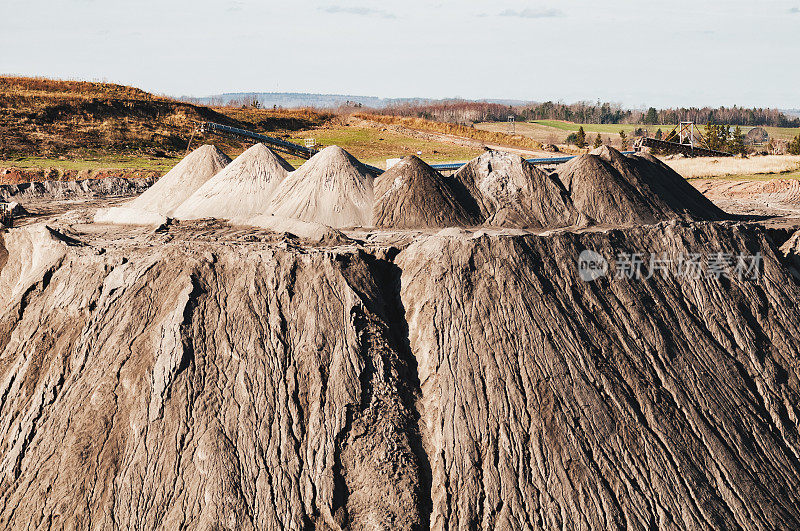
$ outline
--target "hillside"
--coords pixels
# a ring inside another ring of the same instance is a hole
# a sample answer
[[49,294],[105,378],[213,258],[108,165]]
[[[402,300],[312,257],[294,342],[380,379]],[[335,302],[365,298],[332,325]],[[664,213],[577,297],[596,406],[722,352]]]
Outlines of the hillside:
[[[0,77],[0,160],[28,157],[83,159],[88,157],[131,156],[174,157],[185,152],[194,128],[192,121],[212,121],[228,125],[262,131],[290,131],[316,126],[330,117],[308,112],[275,113],[253,109],[228,109],[224,112],[151,94],[137,88],[107,83],[53,80],[38,78]],[[215,136],[214,143],[224,151],[237,154],[250,144]]]
[[[268,109],[243,106],[207,107],[154,95],[133,87],[103,83],[0,76],[0,168],[26,169],[32,180],[42,180],[55,173],[61,178],[73,178],[80,173],[95,172],[100,169],[150,170],[164,173],[185,154],[194,130],[193,121],[213,121],[302,143],[310,136],[323,146],[337,144],[350,149],[362,161],[383,166],[385,159],[421,153],[429,161],[469,160],[483,150],[481,140],[432,135],[428,133],[311,109]],[[253,143],[219,136],[195,135],[192,148],[207,142],[213,144],[231,157],[238,156]],[[297,167],[303,160],[288,156],[288,161]]]

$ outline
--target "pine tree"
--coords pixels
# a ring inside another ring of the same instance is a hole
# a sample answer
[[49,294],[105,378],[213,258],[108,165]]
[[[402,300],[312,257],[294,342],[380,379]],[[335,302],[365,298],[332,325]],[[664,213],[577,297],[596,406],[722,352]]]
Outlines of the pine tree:
[[656,131],[655,135],[655,139],[658,140],[662,140],[663,138],[663,132],[660,128]]
[[706,125],[706,131],[704,136],[704,140],[707,148],[713,150],[723,150],[728,147],[730,136],[731,136],[730,127],[719,124],[715,124],[710,120]]
[[712,122],[710,121],[705,124],[705,132],[703,138],[705,146],[709,149],[713,150],[717,150],[717,126]]
[[597,148],[603,145],[603,142],[600,134],[599,135],[599,132],[595,138],[593,145],[594,148]]
[[744,135],[742,131],[740,126],[736,126],[734,130],[728,143],[728,148],[729,152],[735,155],[743,154],[746,152],[744,140]]
[[580,126],[576,136],[576,146],[580,148],[584,148],[586,145],[586,135],[584,130],[582,126]]
[[800,133],[789,143],[787,150],[789,154],[796,155],[800,155]]
[[627,136],[624,130],[620,130],[619,134],[621,141],[621,149],[626,151],[628,147],[628,143]]
[[652,107],[650,107],[647,112],[644,119],[644,123],[654,125],[658,123],[658,113],[656,109]]

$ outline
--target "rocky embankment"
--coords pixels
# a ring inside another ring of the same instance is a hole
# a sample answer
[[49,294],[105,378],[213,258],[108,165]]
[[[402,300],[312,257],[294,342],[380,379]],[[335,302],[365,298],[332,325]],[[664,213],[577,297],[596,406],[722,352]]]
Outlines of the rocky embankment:
[[158,173],[148,171],[151,175],[139,177],[108,176],[101,178],[91,178],[76,180],[56,180],[20,182],[16,184],[0,184],[0,200],[9,201],[33,200],[38,199],[57,200],[76,198],[122,196],[140,194],[154,184],[159,178]]
[[[0,526],[7,528],[217,528],[234,529],[364,528],[601,529],[703,528],[790,529],[800,526],[800,444],[798,430],[800,328],[796,327],[800,290],[773,243],[759,227],[728,223],[671,222],[621,230],[482,237],[430,235],[398,248],[349,244],[330,247],[248,240],[234,245],[214,235],[180,235],[174,225],[114,245],[98,236],[35,225],[0,233],[0,506]],[[636,279],[614,273],[589,283],[580,279],[576,259],[587,248],[611,259],[621,253],[726,253],[764,256],[759,278],[661,275]]]

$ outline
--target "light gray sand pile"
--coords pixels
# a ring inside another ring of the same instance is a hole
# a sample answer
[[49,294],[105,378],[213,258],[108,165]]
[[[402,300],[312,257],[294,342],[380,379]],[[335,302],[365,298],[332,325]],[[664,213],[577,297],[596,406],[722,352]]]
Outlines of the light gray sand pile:
[[411,228],[469,226],[479,223],[479,217],[471,213],[468,208],[457,199],[452,186],[452,179],[445,177],[415,156],[409,156],[396,164],[376,179],[374,186],[375,200],[373,208],[373,220],[376,227]]
[[204,145],[189,154],[145,192],[129,204],[128,207],[156,212],[166,216],[172,215],[173,211],[206,182],[231,162],[231,159],[214,146],[210,145]]
[[204,145],[193,151],[137,198],[123,206],[98,211],[95,216],[95,222],[102,223],[136,224],[159,224],[200,187],[231,162],[230,158],[212,145]]
[[264,145],[259,143],[251,147],[204,184],[174,211],[173,216],[178,219],[197,219],[206,218],[229,219],[254,216],[263,213],[276,188],[294,168],[287,162]]
[[362,226],[370,226],[372,222],[373,188],[374,176],[364,166],[343,149],[337,146],[329,146],[321,151],[292,173],[278,186],[264,213],[281,217],[292,218],[318,223],[335,228]]

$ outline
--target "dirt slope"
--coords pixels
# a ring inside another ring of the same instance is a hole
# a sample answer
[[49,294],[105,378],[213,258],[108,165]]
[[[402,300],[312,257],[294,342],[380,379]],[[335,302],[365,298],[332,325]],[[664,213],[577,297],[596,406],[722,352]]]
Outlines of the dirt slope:
[[488,150],[457,171],[452,178],[457,186],[459,200],[470,208],[470,212],[489,225],[512,227],[560,227],[572,225],[578,221],[578,215],[561,183],[528,163],[517,154]]
[[[92,247],[70,246],[41,225],[31,230],[20,229],[4,235],[0,289],[13,296],[3,299],[0,311],[0,392],[4,398],[0,423],[0,527],[88,527],[276,529],[312,526],[334,528],[347,522],[365,527],[380,521],[406,530],[419,521],[419,483],[408,410],[401,397],[406,395],[407,365],[389,328],[385,307],[391,303],[379,284],[384,266],[353,253],[299,253],[193,244],[197,252],[184,253],[179,245],[166,245],[156,256],[145,247],[98,255]],[[34,323],[46,317],[48,327]]]
[[7,200],[25,200],[42,199],[47,201],[91,197],[126,196],[144,192],[158,180],[158,176],[152,176],[141,178],[130,178],[111,176],[98,179],[88,179],[68,181],[47,181],[0,185],[0,199]]
[[[800,291],[760,228],[742,225],[673,223],[621,230],[512,236],[423,236],[404,248],[272,244],[256,235],[235,243],[210,226],[178,224],[157,230],[129,229],[114,234],[77,226],[59,232],[37,225],[0,233],[0,329],[0,527],[281,529],[285,528],[582,528],[586,529],[707,528],[791,529],[800,527],[799,365],[800,333],[796,323]],[[577,278],[576,256],[587,247],[612,258],[617,252],[672,253],[716,249],[765,255],[761,280],[661,277],[637,280],[609,277],[588,284]]]
[[789,263],[790,270],[796,279],[800,280],[800,231],[798,231],[781,247],[781,251]]
[[[432,471],[432,528],[659,529],[735,528],[752,529],[790,529],[800,524],[800,451],[798,424],[800,330],[795,323],[800,294],[762,238],[748,229],[657,225],[653,227],[579,235],[468,240],[439,238],[415,243],[397,256],[411,347],[418,361],[422,395],[419,405],[424,442]],[[588,284],[576,279],[575,256],[586,247],[610,256],[620,252],[672,252],[718,248],[733,252],[765,252],[765,279],[759,282],[662,279],[659,274],[651,280],[605,279]]]
[[196,122],[209,121],[260,132],[284,134],[321,125],[332,119],[334,115],[307,110],[259,109],[247,106],[214,109],[147,93],[137,88],[107,83],[6,76],[0,75],[0,160],[21,156],[52,157],[59,155],[81,158],[91,155],[107,156],[112,154],[163,156],[181,156],[193,138],[194,144],[212,141],[227,153],[237,153],[251,145],[246,141],[229,137],[194,135]]
[[468,208],[458,200],[453,189],[452,179],[447,179],[416,156],[410,156],[405,158],[377,178],[374,184],[373,220],[376,227],[412,228],[429,227],[470,226],[478,222],[477,216],[471,215]]

